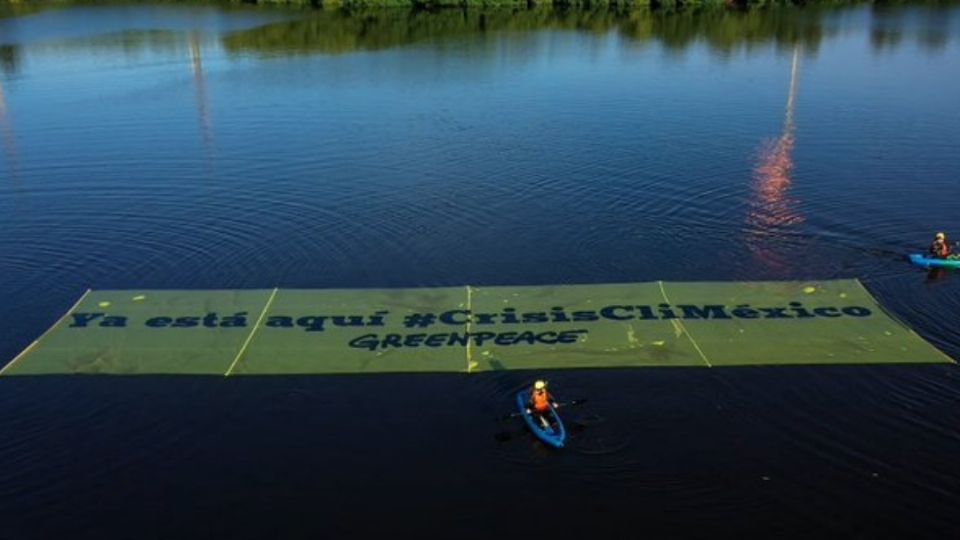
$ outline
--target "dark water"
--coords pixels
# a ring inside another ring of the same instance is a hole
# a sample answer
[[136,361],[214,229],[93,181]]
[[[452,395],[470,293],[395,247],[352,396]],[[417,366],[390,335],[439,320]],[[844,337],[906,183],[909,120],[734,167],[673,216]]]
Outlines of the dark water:
[[[159,6],[0,9],[0,359],[9,360],[58,318],[86,288],[392,287],[640,281],[858,278],[894,313],[954,358],[960,356],[960,274],[931,275],[907,265],[902,255],[923,248],[937,229],[960,236],[960,8],[907,7],[658,13],[609,11],[325,12]],[[569,449],[547,452],[512,421],[494,420],[510,410],[511,394],[538,374],[229,378],[13,378],[0,381],[0,538],[314,538],[414,534],[468,538],[533,536],[588,537],[955,537],[960,489],[960,372],[952,365],[693,369],[583,370],[546,372],[558,395],[590,401],[565,413],[574,426]]]

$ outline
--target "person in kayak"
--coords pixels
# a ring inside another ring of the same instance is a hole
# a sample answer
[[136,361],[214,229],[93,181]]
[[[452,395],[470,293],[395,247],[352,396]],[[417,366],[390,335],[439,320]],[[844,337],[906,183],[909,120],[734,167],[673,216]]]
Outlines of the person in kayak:
[[942,259],[955,258],[951,253],[950,247],[946,240],[945,234],[942,232],[937,232],[929,250],[930,254],[934,258]]
[[546,381],[538,380],[533,384],[533,387],[528,405],[529,410],[546,426],[550,425],[546,417],[550,410],[551,406],[555,407],[557,406],[548,390]]

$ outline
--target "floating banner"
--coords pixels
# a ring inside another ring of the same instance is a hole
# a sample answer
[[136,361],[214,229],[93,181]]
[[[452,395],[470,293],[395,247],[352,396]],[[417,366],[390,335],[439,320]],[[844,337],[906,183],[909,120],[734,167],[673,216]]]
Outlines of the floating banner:
[[510,287],[470,287],[366,290],[88,291],[65,316],[3,369],[2,375],[71,374],[314,374],[394,372],[471,372],[511,369],[810,364],[943,363],[952,360],[888,314],[856,279],[818,282],[754,282],[652,283]]

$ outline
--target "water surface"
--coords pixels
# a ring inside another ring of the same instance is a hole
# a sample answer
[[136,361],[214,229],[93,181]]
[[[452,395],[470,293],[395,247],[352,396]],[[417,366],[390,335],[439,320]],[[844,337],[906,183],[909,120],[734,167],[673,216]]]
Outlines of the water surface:
[[[960,9],[915,7],[678,12],[554,11],[329,12],[164,5],[75,6],[0,17],[0,358],[9,360],[53,323],[86,288],[394,287],[689,280],[861,279],[889,310],[953,357],[960,355],[960,275],[911,269],[902,255],[923,248],[938,229],[959,235]],[[567,537],[730,534],[950,537],[960,476],[957,464],[960,382],[954,365],[714,369],[579,370],[545,373],[559,394],[590,399],[568,417],[576,423],[569,450],[547,453],[514,423],[493,420],[509,411],[512,393],[537,374],[209,379],[180,377],[6,379],[0,397],[0,515],[10,538],[345,535],[438,531],[463,537],[543,533]]]

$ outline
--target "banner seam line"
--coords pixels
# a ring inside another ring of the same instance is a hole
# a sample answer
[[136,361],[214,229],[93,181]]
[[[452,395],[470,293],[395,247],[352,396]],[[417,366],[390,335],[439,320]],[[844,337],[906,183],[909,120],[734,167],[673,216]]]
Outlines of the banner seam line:
[[260,326],[278,291],[278,287],[275,287],[272,292],[251,331],[241,348],[228,369],[224,374],[225,377],[230,376]]
[[[692,336],[689,331],[680,319],[670,319],[676,322],[679,327],[687,337],[704,362],[706,363],[707,367],[713,367],[712,365],[702,350]],[[665,291],[664,285],[662,280],[658,280],[658,284],[662,295],[667,304],[672,304]]]

